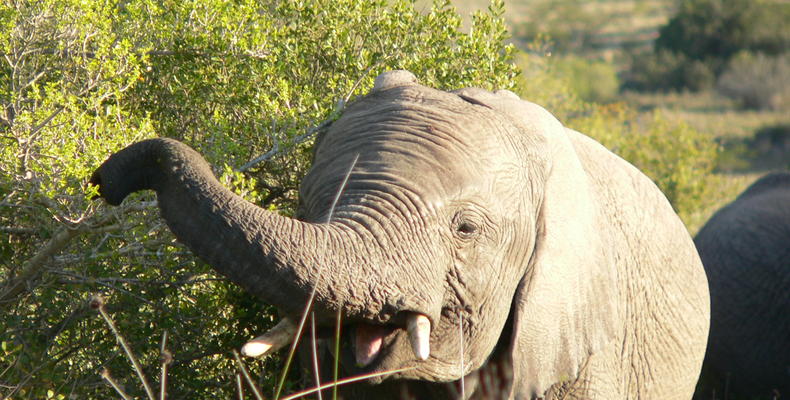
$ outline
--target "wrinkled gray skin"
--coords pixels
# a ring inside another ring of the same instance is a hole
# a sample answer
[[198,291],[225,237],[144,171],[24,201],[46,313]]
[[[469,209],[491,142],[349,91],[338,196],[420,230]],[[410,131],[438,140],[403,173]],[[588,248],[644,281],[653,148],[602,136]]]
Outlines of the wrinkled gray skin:
[[790,172],[779,172],[767,175],[756,182],[730,204],[718,211],[697,234],[695,240],[709,280],[711,296],[711,330],[700,386],[695,398],[710,399],[714,390],[719,398],[724,398],[726,391],[730,398],[773,398],[775,389],[784,397],[790,395]]
[[[409,371],[344,387],[346,398],[458,398],[463,374],[466,398],[511,399],[544,398],[653,399],[690,399],[701,365],[708,328],[708,292],[704,272],[689,235],[661,192],[639,171],[586,136],[566,128],[543,109],[508,92],[473,89],[445,92],[421,86],[409,72],[396,71],[380,75],[372,92],[350,105],[317,144],[313,166],[301,184],[299,219],[290,219],[264,210],[237,197],[217,182],[204,160],[195,151],[173,140],[159,139],[137,143],[110,157],[92,177],[107,202],[118,205],[132,190],[156,189],[163,218],[180,241],[221,273],[264,301],[276,305],[285,316],[298,319],[312,287],[316,286],[315,309],[320,325],[329,326],[336,310],[343,310],[345,337],[341,357],[345,376],[409,367]],[[411,349],[403,324],[410,315],[426,315],[431,323],[430,356],[422,362]],[[387,328],[382,347],[368,366],[354,366],[354,335],[376,326]],[[359,158],[329,223],[324,225],[333,199],[356,154]]]

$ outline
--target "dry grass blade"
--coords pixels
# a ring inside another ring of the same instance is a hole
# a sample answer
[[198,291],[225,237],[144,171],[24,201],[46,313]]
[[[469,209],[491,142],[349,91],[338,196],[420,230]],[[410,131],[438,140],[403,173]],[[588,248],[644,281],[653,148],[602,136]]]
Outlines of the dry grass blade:
[[460,363],[459,367],[461,399],[466,399],[465,393],[464,362],[464,348],[463,323],[463,313],[459,308],[459,328],[460,350],[459,355]]
[[[311,345],[313,366],[315,378],[315,382],[317,386],[321,385],[320,373],[319,368],[317,351],[316,344],[317,340],[316,339],[315,316],[314,313],[310,313],[311,325]],[[320,390],[317,394],[318,396],[318,400],[323,400]]]
[[380,376],[384,376],[407,371],[414,369],[416,367],[410,367],[362,375],[328,383],[306,390],[299,392],[283,398],[280,400],[290,400],[303,397],[313,393],[318,392],[327,388],[355,382]]
[[344,189],[357,162],[360,154],[356,154],[354,159],[351,164],[346,174],[345,173],[344,179],[335,196],[331,205],[327,218],[326,223],[330,223],[333,215],[334,210]]
[[261,395],[260,391],[257,386],[252,379],[242,361],[241,360],[238,352],[234,350],[232,353],[237,363],[239,369],[243,375],[249,386],[253,392],[254,395],[257,400],[264,400],[263,396]]
[[140,380],[144,388],[147,395],[150,400],[155,400],[156,398],[150,385],[147,380],[139,363],[125,339],[120,333],[107,312],[106,312],[104,300],[101,296],[95,295],[90,298],[89,303],[91,308],[98,310],[100,314],[106,322],[119,343],[124,350]]
[[[319,269],[317,274],[317,278],[304,309],[293,341],[280,378],[275,394],[275,399],[279,399],[291,363],[303,331],[307,316],[312,306],[318,284],[319,284],[323,273],[323,263],[319,259]],[[330,223],[337,203],[360,156],[357,154],[351,164],[334,198],[327,217],[326,224]],[[326,248],[326,243],[323,244]]]
[[244,400],[243,387],[241,375],[242,374],[238,373],[235,376],[236,385],[238,397],[239,400]]
[[313,291],[312,291],[302,315],[293,340],[281,374],[275,394],[274,398],[279,400],[279,397],[282,392],[289,368],[295,354],[295,352],[301,337],[306,319],[311,307],[315,292],[315,286]]
[[342,314],[340,309],[338,309],[336,315],[335,328],[336,326],[335,335],[334,350],[333,381],[334,381],[332,397],[333,399],[337,399],[337,383],[339,374],[340,342],[341,328],[341,324]]

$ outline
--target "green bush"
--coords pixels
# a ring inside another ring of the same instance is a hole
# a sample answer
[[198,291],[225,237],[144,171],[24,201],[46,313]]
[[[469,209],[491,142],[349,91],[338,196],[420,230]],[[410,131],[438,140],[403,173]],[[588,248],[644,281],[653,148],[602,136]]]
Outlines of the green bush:
[[703,61],[690,59],[685,55],[665,50],[658,50],[654,52],[640,52],[630,55],[630,68],[625,74],[623,88],[641,91],[678,91],[686,89],[697,91],[712,87],[715,82],[715,73],[708,63]]
[[514,36],[527,43],[546,37],[550,38],[552,52],[567,54],[583,50],[589,46],[591,41],[598,32],[610,21],[606,18],[602,18],[583,0],[530,0],[529,5],[529,12],[521,16],[522,21],[514,29]]
[[732,59],[724,72],[719,78],[717,84],[717,89],[720,93],[737,101],[745,108],[790,111],[790,53],[774,56],[769,56],[758,53],[742,52]]
[[[168,394],[172,398],[230,398],[234,392],[235,366],[228,352],[272,325],[273,312],[214,274],[174,240],[159,217],[150,192],[134,196],[117,209],[90,200],[86,182],[92,170],[111,153],[132,142],[152,136],[169,136],[184,140],[205,154],[224,182],[252,201],[288,214],[294,209],[296,186],[308,165],[310,138],[300,144],[297,138],[319,122],[335,117],[343,102],[369,90],[375,76],[386,69],[410,68],[426,84],[442,88],[470,86],[509,88],[515,73],[501,15],[502,2],[494,2],[489,13],[476,14],[469,34],[460,32],[461,19],[446,1],[418,11],[410,0],[270,2],[213,0],[177,1],[126,0],[43,0],[0,3],[0,103],[0,331],[0,398],[111,398],[115,394],[98,373],[105,366],[133,397],[144,394],[114,337],[96,314],[85,307],[89,294],[99,293],[107,297],[108,308],[151,378],[158,376],[158,340],[165,331],[176,361],[170,366]],[[276,357],[250,364],[268,391],[280,368]],[[278,144],[276,156],[237,172],[244,164]]]
[[562,56],[553,59],[553,68],[560,77],[568,81],[571,89],[584,101],[591,102],[602,102],[604,103],[614,101],[618,95],[619,83],[615,68],[612,64],[598,60],[590,60],[574,56]]
[[585,109],[586,104],[573,89],[567,77],[560,76],[554,69],[554,64],[550,56],[542,55],[541,51],[545,50],[540,43],[533,43],[533,51],[529,53],[521,52],[516,55],[516,63],[521,71],[516,89],[517,93],[524,99],[540,105],[549,110],[562,121],[572,117]]

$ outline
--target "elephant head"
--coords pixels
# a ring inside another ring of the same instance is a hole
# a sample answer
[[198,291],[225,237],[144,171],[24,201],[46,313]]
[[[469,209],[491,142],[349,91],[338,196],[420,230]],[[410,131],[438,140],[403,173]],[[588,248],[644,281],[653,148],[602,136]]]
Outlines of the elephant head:
[[[246,202],[220,185],[203,159],[193,149],[171,139],[154,139],[134,144],[110,157],[90,179],[109,203],[118,204],[132,191],[151,188],[157,192],[162,216],[178,239],[215,269],[261,299],[278,307],[287,318],[296,320],[314,290],[314,310],[321,325],[341,309],[345,323],[344,369],[350,374],[406,369],[389,377],[371,379],[372,383],[455,382],[466,376],[467,394],[481,391],[481,376],[495,369],[500,381],[497,397],[516,398],[545,395],[546,391],[578,380],[584,370],[592,371],[590,356],[626,346],[622,337],[629,312],[619,264],[638,256],[632,248],[614,246],[632,226],[628,221],[611,228],[610,218],[634,219],[609,204],[614,196],[596,189],[606,182],[590,174],[617,175],[603,162],[592,168],[583,166],[584,158],[609,160],[637,187],[644,186],[673,229],[683,229],[661,195],[641,174],[590,140],[566,129],[545,110],[507,91],[489,92],[473,88],[448,93],[419,85],[409,72],[395,71],[378,76],[373,91],[348,106],[341,117],[317,141],[313,164],[301,185],[298,219],[286,218]],[[699,263],[687,236],[680,236],[679,262],[694,270]],[[582,158],[576,148],[581,145],[593,148]]]

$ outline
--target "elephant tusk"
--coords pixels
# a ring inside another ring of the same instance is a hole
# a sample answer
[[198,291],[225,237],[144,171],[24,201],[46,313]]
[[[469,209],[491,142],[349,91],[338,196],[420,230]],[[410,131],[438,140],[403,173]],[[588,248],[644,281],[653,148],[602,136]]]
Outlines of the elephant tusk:
[[264,334],[255,338],[248,342],[242,347],[241,352],[244,356],[251,357],[259,357],[276,351],[290,343],[296,335],[297,328],[293,321],[289,318],[283,318],[279,323]]
[[426,316],[421,314],[411,314],[407,320],[407,330],[412,349],[416,357],[421,360],[426,360],[430,353],[430,344],[429,339],[431,326],[430,322]]

